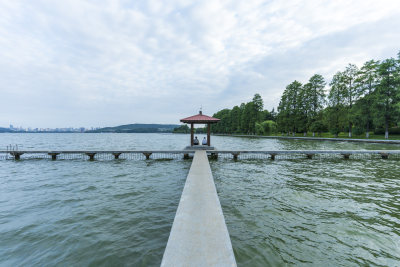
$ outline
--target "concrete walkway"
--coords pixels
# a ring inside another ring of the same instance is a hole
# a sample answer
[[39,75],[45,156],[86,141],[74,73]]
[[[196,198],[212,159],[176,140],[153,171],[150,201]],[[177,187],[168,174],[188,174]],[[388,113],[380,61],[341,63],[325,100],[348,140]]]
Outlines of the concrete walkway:
[[233,250],[214,182],[207,156],[206,151],[196,151],[193,160],[183,191],[164,254],[162,261],[161,266],[236,266]]

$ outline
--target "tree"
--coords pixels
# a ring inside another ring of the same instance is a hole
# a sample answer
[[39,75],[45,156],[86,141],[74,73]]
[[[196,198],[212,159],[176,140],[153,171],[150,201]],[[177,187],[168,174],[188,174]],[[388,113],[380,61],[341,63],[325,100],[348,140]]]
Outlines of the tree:
[[399,74],[400,70],[399,61],[392,58],[384,60],[380,63],[378,68],[379,80],[374,96],[374,114],[376,125],[384,127],[385,131],[385,138],[388,139],[389,135],[389,126],[398,116],[399,93],[400,89],[399,87],[400,79]]
[[372,95],[366,95],[358,100],[353,106],[352,111],[352,115],[354,123],[355,128],[357,132],[356,134],[361,134],[365,132],[366,134],[366,138],[369,138],[369,133],[370,125],[372,124],[372,120],[371,103],[373,102],[372,97],[373,99]]
[[343,83],[344,75],[342,72],[338,72],[334,75],[330,84],[331,88],[328,97],[328,106],[325,111],[325,118],[330,131],[337,137],[343,126],[343,119],[345,112],[345,107],[343,103],[347,93],[346,87],[344,81]]
[[277,113],[276,113],[274,108],[273,107],[270,113],[270,118],[272,121],[276,121],[277,117]]
[[277,124],[273,121],[271,120],[267,120],[260,123],[257,122],[256,125],[256,134],[259,135],[270,135],[276,133],[277,128]]
[[253,98],[252,101],[254,104],[255,109],[260,112],[263,110],[263,101],[261,97],[258,93],[256,93]]
[[267,120],[261,123],[261,124],[263,131],[265,135],[270,135],[276,133],[277,127],[276,123],[274,121],[270,120]]
[[281,98],[278,108],[278,112],[277,121],[279,130],[288,134],[292,131],[293,137],[297,129],[303,127],[299,122],[299,117],[301,114],[300,109],[301,111],[301,97],[302,85],[299,81],[294,81],[286,87]]
[[236,106],[231,110],[227,109],[219,111],[214,115],[222,120],[212,128],[219,132],[256,134],[267,134],[269,128],[273,127],[264,121],[275,121],[277,129],[283,133],[291,134],[302,131],[306,134],[310,129],[315,137],[315,132],[329,131],[337,137],[339,133],[348,129],[349,137],[352,137],[353,127],[356,134],[362,134],[365,130],[368,139],[370,129],[374,127],[378,130],[385,129],[385,139],[389,134],[389,127],[399,126],[400,110],[400,50],[396,59],[390,58],[380,62],[374,60],[366,61],[360,70],[354,64],[349,64],[343,72],[337,72],[329,84],[330,88],[327,98],[325,92],[326,83],[323,76],[318,74],[313,75],[305,85],[295,81],[286,86],[281,97],[277,110],[263,110],[264,106],[263,100],[259,94],[255,94],[252,101]]
[[[320,136],[321,132],[328,130],[327,129],[327,128],[322,119],[319,119],[315,121],[311,124],[310,129],[313,133],[313,136],[315,136],[315,132],[318,132]],[[322,115],[322,111],[320,114]]]
[[190,130],[187,124],[183,124],[185,125],[182,125],[173,129],[173,133],[190,133]]
[[254,134],[255,132],[255,124],[257,120],[257,114],[256,112],[257,110],[254,103],[252,101],[245,104],[244,109],[242,113],[242,130],[246,133],[250,134]]
[[278,128],[279,131],[288,133],[288,125],[289,115],[287,101],[287,91],[285,90],[282,95],[278,106],[277,122]]
[[231,131],[231,119],[230,112],[232,112],[228,109],[223,109],[214,114],[213,117],[221,119],[220,120],[218,123],[214,124],[212,124],[211,128],[213,132],[218,133],[230,133]]
[[272,117],[270,112],[267,110],[263,110],[261,115],[262,121],[268,120],[272,120],[273,117]]
[[369,133],[373,118],[372,114],[373,98],[373,94],[377,86],[378,80],[378,76],[377,69],[378,71],[379,62],[377,61],[371,60],[364,63],[358,73],[355,83],[356,90],[360,98],[352,112],[353,114],[354,120],[359,127],[365,126],[366,138],[369,138]]
[[256,93],[253,98],[252,101],[254,105],[254,113],[256,117],[256,122],[262,122],[263,120],[263,108],[264,106],[263,101],[261,97],[258,93]]
[[300,88],[298,94],[297,105],[296,120],[295,118],[296,129],[299,131],[303,131],[304,136],[306,136],[308,129],[309,124],[308,123],[309,118],[310,114],[310,84],[306,84]]
[[234,106],[231,111],[230,113],[231,119],[231,132],[233,133],[237,133],[241,132],[241,126],[240,128],[241,122],[241,110],[238,106]]
[[291,83],[288,87],[289,91],[289,103],[290,117],[290,121],[292,128],[292,135],[294,136],[297,130],[303,126],[299,123],[301,123],[299,119],[301,115],[300,113],[301,107],[301,97],[302,84],[299,82],[295,80],[295,81]]
[[343,95],[346,101],[346,103],[348,107],[348,115],[347,117],[349,129],[349,136],[351,139],[352,135],[352,127],[353,123],[352,116],[352,109],[353,105],[358,98],[359,94],[356,89],[358,88],[354,85],[358,73],[358,69],[356,65],[352,64],[349,64],[346,68],[344,72],[343,71],[341,77],[341,81],[343,84],[344,93]]
[[[310,78],[308,83],[304,86],[307,92],[306,95],[307,95],[308,107],[310,108],[308,118],[308,124],[310,128],[312,128],[313,136],[315,136],[315,131],[319,132],[321,128],[322,122],[316,123],[321,118],[320,113],[324,106],[325,102],[325,93],[324,89],[326,85],[326,82],[322,75],[316,74]],[[313,127],[310,126],[314,125]]]
[[239,107],[241,112],[240,113],[240,131],[241,133],[245,133],[245,131],[246,125],[244,125],[245,121],[243,119],[243,113],[246,105],[245,103],[241,103],[241,105]]
[[288,118],[289,128],[291,131],[293,136],[294,136],[299,126],[298,122],[299,110],[300,106],[299,99],[299,95],[302,88],[302,84],[296,80],[290,84],[286,87],[287,93],[287,102]]

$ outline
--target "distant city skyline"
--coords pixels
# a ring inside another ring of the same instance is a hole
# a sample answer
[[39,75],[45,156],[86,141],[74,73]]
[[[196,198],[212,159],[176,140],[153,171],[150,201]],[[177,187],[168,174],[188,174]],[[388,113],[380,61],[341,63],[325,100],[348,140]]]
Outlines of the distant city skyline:
[[266,109],[276,108],[285,86],[295,80],[305,82],[315,73],[322,74],[328,82],[337,71],[343,71],[349,62],[360,66],[367,60],[395,57],[400,49],[400,1],[345,0],[331,1],[280,1],[276,0],[222,1],[206,0],[197,2],[177,0],[166,1],[63,1],[43,2],[22,0],[0,2],[0,108],[0,127],[7,127],[11,124],[26,127],[49,128],[61,128],[71,125],[75,127],[112,126],[134,123],[166,123],[179,124],[179,119],[196,114],[202,106],[205,114],[210,115],[219,110],[250,101],[255,93],[261,94]]
[[11,124],[7,127],[2,127],[8,129],[15,131],[30,132],[84,132],[88,130],[96,130],[102,128],[100,127],[71,127],[73,126],[67,127],[58,127],[54,128],[46,127],[43,128],[39,127],[29,127],[19,126],[15,126]]

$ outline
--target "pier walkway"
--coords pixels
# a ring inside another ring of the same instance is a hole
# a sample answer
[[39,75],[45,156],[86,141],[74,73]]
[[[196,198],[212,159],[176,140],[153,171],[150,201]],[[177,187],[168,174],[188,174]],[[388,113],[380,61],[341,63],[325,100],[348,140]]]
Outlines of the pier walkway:
[[196,151],[192,163],[182,194],[164,254],[161,266],[236,266],[234,255],[228,231],[225,222],[222,210],[215,186],[207,155],[205,151]]

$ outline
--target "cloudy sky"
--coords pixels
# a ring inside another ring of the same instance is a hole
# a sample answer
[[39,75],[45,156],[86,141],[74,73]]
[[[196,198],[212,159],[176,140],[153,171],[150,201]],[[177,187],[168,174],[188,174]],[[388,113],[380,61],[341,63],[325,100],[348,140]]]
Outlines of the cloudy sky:
[[305,82],[315,73],[320,73],[329,81],[336,71],[343,70],[349,62],[359,65],[368,60],[395,57],[400,49],[400,1],[370,0],[351,1],[347,0],[267,1],[258,0],[232,1],[203,0],[199,1],[172,0],[164,1],[110,1],[88,0],[45,1],[39,0],[13,1],[1,0],[0,8],[0,126],[6,127],[10,124],[27,127],[110,126],[138,122],[169,123],[179,123],[179,119],[197,113],[201,105],[206,114],[212,115],[216,111],[249,101],[255,93],[260,93],[268,110],[277,106],[281,94],[286,85],[294,80]]

